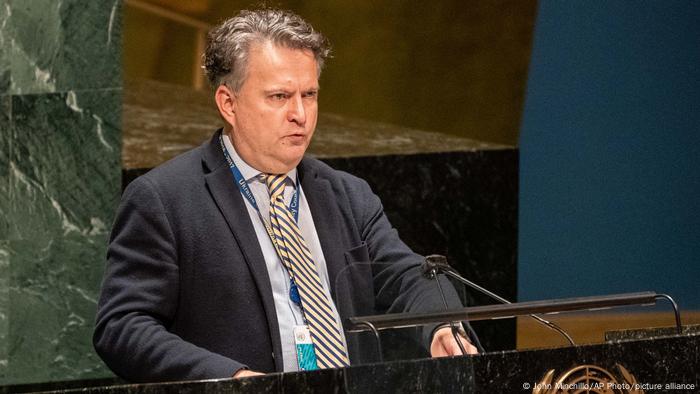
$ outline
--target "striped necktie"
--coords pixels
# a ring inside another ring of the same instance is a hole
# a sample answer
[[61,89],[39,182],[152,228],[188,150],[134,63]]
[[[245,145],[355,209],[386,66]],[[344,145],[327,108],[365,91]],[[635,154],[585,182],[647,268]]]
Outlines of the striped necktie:
[[274,245],[279,256],[297,287],[302,301],[302,310],[307,323],[314,345],[317,363],[318,367],[322,369],[348,366],[349,362],[346,351],[331,305],[331,301],[324,290],[310,251],[307,246],[292,214],[285,204],[283,194],[287,175],[267,175],[266,180],[270,196],[270,220],[275,239]]

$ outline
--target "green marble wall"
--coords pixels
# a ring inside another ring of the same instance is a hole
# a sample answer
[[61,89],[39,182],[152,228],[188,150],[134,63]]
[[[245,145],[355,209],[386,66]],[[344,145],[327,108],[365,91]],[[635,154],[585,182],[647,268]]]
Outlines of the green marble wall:
[[74,379],[110,375],[92,349],[91,336],[109,229],[120,192],[121,116],[121,0],[0,0],[0,384]]

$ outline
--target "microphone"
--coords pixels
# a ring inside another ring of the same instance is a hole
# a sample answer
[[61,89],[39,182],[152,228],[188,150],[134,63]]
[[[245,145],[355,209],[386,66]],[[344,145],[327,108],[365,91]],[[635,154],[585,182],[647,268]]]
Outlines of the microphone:
[[[447,276],[453,278],[475,290],[483,294],[504,304],[512,304],[508,300],[470,281],[460,275],[454,268],[449,265],[445,256],[439,255],[428,255],[421,268],[423,275],[429,278],[437,278],[437,274],[442,273]],[[530,314],[529,316],[549,328],[559,333],[573,346],[576,346],[570,335],[557,325],[534,314]],[[440,290],[442,295],[442,288]],[[444,302],[444,294],[443,299]]]
[[[446,311],[450,309],[449,308],[443,289],[437,274],[440,270],[446,270],[451,269],[444,256],[442,260],[438,259],[434,259],[429,263],[428,261],[431,257],[439,255],[431,255],[426,257],[425,261],[421,266],[422,272],[425,277],[429,279],[435,279],[438,290],[440,294]],[[467,354],[467,353],[458,335],[463,334],[465,338],[469,338],[477,348],[480,354],[485,352],[476,334],[470,325],[467,325],[471,335],[470,339],[462,327],[458,327],[458,325],[463,326],[460,322],[448,322],[452,334],[463,356]]]

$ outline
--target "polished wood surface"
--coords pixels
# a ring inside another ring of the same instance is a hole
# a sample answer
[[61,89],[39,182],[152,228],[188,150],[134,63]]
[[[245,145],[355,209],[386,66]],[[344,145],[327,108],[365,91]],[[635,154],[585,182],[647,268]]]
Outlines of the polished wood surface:
[[[674,326],[673,312],[669,311],[610,313],[594,313],[590,312],[555,316],[549,315],[543,317],[557,324],[573,338],[577,345],[584,344],[596,344],[605,342],[605,332],[616,330]],[[569,346],[565,339],[555,332],[540,324],[533,319],[521,316],[517,321],[517,350]],[[681,311],[682,325],[700,324],[700,311]]]

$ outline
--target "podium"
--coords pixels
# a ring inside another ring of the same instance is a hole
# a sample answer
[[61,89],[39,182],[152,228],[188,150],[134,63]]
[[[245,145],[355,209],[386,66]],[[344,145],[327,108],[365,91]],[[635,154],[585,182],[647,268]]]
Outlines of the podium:
[[120,384],[104,380],[2,387],[0,393],[48,391],[59,393],[98,393],[102,394],[171,393],[372,393],[534,393],[541,394],[569,392],[650,393],[670,392],[677,393],[692,393],[700,391],[700,332],[697,328],[682,334],[611,342],[603,344],[537,350],[496,352],[473,356],[397,361],[356,366],[340,369],[290,373],[276,373],[254,378],[142,384]]

